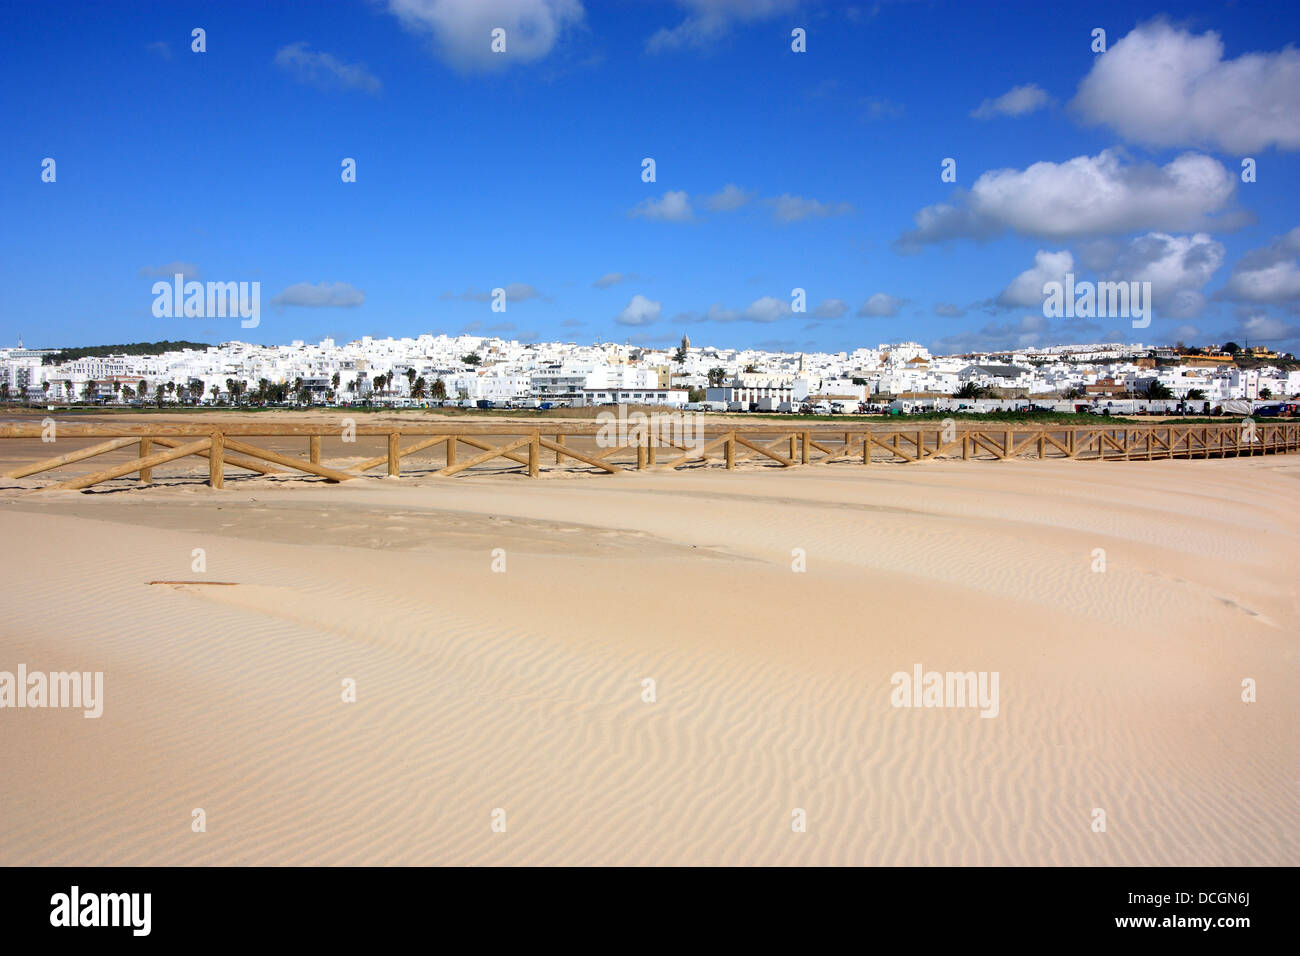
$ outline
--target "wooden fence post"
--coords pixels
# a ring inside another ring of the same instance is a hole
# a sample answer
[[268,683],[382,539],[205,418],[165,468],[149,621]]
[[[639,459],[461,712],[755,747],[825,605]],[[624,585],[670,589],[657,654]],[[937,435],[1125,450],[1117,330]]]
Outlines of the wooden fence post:
[[534,432],[531,437],[528,448],[528,473],[530,477],[535,478],[539,477],[540,436],[539,432]]
[[[150,439],[146,437],[141,437],[139,444],[139,458],[148,458],[152,453],[151,447],[152,443]],[[139,474],[139,481],[143,484],[150,484],[152,481],[152,468],[141,468]]]
[[224,435],[219,431],[212,433],[209,454],[209,484],[212,489],[222,489],[224,480]]
[[389,477],[400,477],[400,461],[399,448],[400,432],[391,432],[388,436],[388,452],[387,473]]
[[728,471],[734,469],[735,457],[735,433],[733,430],[729,435],[725,448],[726,460],[726,467]]
[[321,436],[310,436],[309,441],[309,461],[313,464],[319,464],[321,460]]
[[809,431],[803,431],[801,434],[801,464],[808,464],[810,459],[810,444],[811,440]]
[[[561,446],[565,445],[565,434],[557,434],[555,437],[555,443]],[[555,454],[555,464],[557,465],[561,464],[562,453],[556,449]]]

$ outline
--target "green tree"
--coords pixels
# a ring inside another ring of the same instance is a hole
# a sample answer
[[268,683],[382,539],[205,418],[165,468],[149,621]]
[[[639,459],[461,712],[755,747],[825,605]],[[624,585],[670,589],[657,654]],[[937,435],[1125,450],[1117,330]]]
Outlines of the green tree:
[[1146,391],[1146,398],[1153,400],[1162,400],[1172,398],[1172,391],[1163,383],[1158,380],[1154,380],[1148,384]]
[[476,353],[471,353],[463,357],[461,361],[465,364],[477,367],[481,364],[482,360],[480,356]]
[[446,389],[444,382],[440,378],[435,380],[432,386],[431,393],[433,398],[440,401],[445,400],[447,396]]

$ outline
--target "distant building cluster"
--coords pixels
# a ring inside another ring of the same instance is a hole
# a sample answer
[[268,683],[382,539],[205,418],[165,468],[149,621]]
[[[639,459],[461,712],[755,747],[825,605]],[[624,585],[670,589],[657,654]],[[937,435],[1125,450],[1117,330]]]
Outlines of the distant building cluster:
[[339,345],[332,339],[270,347],[239,342],[155,354],[87,356],[54,363],[52,350],[0,347],[0,389],[9,401],[228,405],[248,403],[331,404],[361,403],[402,407],[454,403],[518,407],[635,404],[676,406],[705,402],[773,409],[783,403],[868,402],[906,397],[980,395],[1090,399],[1155,394],[1171,399],[1249,400],[1300,395],[1300,370],[1274,353],[1258,347],[1229,354],[1216,348],[1177,349],[1128,344],[1073,345],[937,357],[911,341],[833,353],[793,353],[692,346],[685,336],[678,347],[650,348],[614,344],[528,343],[475,336],[429,335],[410,338],[362,338]]

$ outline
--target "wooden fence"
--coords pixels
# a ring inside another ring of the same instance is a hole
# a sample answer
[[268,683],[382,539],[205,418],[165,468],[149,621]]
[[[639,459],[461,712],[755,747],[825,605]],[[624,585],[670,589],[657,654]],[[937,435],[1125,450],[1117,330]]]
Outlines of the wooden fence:
[[[259,475],[306,474],[335,483],[358,478],[384,465],[386,476],[399,477],[406,457],[436,450],[434,474],[450,478],[502,458],[535,478],[541,473],[543,453],[553,453],[555,466],[578,466],[612,474],[628,470],[670,470],[719,462],[729,471],[742,459],[785,468],[836,461],[865,464],[919,463],[940,459],[1008,459],[1148,460],[1162,458],[1219,458],[1291,452],[1300,448],[1300,422],[1269,422],[1222,422],[1199,424],[1110,424],[1074,426],[972,425],[936,422],[894,427],[847,426],[785,427],[778,423],[740,427],[712,424],[683,435],[635,426],[611,438],[609,427],[586,423],[549,423],[544,429],[516,423],[453,423],[412,426],[338,426],[246,423],[117,425],[107,424],[55,424],[57,440],[99,438],[100,443],[3,471],[3,478],[25,478],[135,446],[139,455],[116,465],[43,486],[39,490],[78,490],[132,475],[149,485],[155,468],[190,456],[207,458],[209,485],[221,489],[228,467]],[[387,439],[386,454],[333,467],[321,463],[322,439],[346,436]],[[50,439],[42,424],[0,424],[0,439]],[[259,446],[246,438],[306,439],[305,458]]]

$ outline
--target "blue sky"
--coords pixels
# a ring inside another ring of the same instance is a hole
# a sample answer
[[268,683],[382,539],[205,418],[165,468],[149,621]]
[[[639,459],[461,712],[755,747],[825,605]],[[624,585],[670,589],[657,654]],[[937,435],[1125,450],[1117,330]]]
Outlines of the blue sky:
[[[0,254],[0,342],[47,346],[167,339],[264,342],[466,331],[529,340],[672,342],[830,351],[911,339],[944,351],[1081,341],[1243,341],[1300,347],[1300,52],[1300,12],[1277,3],[1139,4],[792,3],[785,0],[332,0],[328,2],[4,3],[0,64]],[[1150,329],[1133,330],[1127,320],[1045,320],[1040,282],[1067,269],[1081,278],[1154,279],[1157,309]],[[261,282],[261,325],[242,330],[237,319],[154,318],[152,284],[178,262],[200,280]],[[506,27],[506,54],[490,51],[493,24]],[[486,294],[507,288],[506,312],[492,312]],[[1240,182],[1241,159],[1256,159],[1257,181]],[[789,310],[793,288],[806,289],[807,313]],[[955,158],[957,183],[941,182],[940,161]],[[357,182],[341,182],[342,158],[357,160]],[[1095,27],[1106,29],[1108,53],[1091,52]],[[191,52],[192,28],[206,30],[206,53]],[[792,29],[806,30],[807,53],[791,51]],[[642,182],[642,158],[656,160],[656,183]],[[56,182],[41,181],[43,158],[56,160]]]

